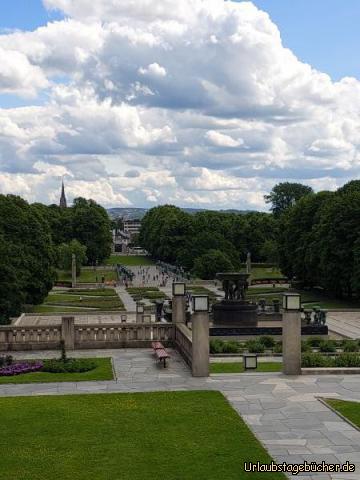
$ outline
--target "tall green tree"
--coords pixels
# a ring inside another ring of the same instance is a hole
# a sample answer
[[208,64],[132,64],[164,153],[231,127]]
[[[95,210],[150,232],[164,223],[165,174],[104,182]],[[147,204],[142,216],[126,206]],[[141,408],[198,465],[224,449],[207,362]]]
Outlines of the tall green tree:
[[83,245],[75,239],[68,243],[63,243],[56,248],[57,258],[57,265],[61,270],[70,271],[72,270],[72,255],[75,254],[76,264],[76,275],[79,276],[81,272],[81,266],[86,264],[87,260],[86,251],[86,246]]
[[208,252],[195,259],[193,273],[197,276],[202,279],[209,280],[214,279],[217,273],[222,272],[227,272],[233,270],[233,266],[231,261],[226,254],[218,250],[209,250]]
[[111,221],[105,209],[94,201],[81,198],[76,198],[71,208],[72,234],[72,238],[77,240],[86,247],[86,254],[88,259],[88,263],[92,265],[103,261],[110,256],[111,252],[112,239],[111,228]]
[[313,189],[311,187],[298,183],[283,182],[276,185],[272,190],[269,195],[264,195],[265,202],[271,205],[271,211],[275,216],[279,216],[283,213],[290,207],[295,205],[300,199],[309,194],[313,193]]

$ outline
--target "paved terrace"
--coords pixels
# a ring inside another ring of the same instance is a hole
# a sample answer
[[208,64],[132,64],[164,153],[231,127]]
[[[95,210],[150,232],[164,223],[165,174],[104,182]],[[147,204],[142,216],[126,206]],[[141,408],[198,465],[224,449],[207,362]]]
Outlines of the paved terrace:
[[[172,357],[169,368],[164,369],[156,364],[150,349],[131,349],[127,350],[98,350],[74,352],[73,356],[79,357],[90,356],[112,356],[117,381],[66,383],[13,385],[0,385],[0,396],[53,395],[95,393],[136,392],[175,390],[220,390],[244,419],[258,438],[265,446],[277,462],[300,463],[304,461],[313,462],[343,463],[347,461],[357,464],[356,474],[315,474],[305,477],[316,480],[349,480],[360,479],[360,432],[344,421],[319,401],[316,397],[330,397],[360,401],[360,376],[353,375],[343,376],[337,375],[286,377],[281,374],[266,374],[256,373],[236,375],[214,375],[209,378],[194,379],[180,356],[175,351],[171,351]],[[18,352],[13,355],[18,358],[41,358],[58,356],[58,352]]]

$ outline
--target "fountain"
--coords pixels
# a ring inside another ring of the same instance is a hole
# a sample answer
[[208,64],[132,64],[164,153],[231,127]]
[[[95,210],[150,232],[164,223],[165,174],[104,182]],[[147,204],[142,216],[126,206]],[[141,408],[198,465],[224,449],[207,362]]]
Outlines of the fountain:
[[247,273],[218,273],[217,278],[222,281],[223,289],[225,293],[225,298],[219,303],[213,305],[213,320],[214,326],[225,327],[257,327],[258,322],[257,305],[246,300],[246,296],[245,294],[248,287],[248,280],[250,275]]

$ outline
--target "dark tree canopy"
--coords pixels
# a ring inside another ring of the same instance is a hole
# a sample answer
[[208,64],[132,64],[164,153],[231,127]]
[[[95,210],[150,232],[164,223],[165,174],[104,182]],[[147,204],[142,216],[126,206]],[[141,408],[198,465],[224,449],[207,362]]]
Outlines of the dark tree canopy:
[[264,198],[266,203],[271,204],[271,210],[275,216],[278,216],[285,212],[288,208],[294,205],[303,197],[312,193],[313,193],[313,189],[311,187],[298,183],[294,183],[284,182],[276,185],[272,190],[269,195],[265,195]]
[[8,195],[0,195],[0,237],[1,241],[0,260],[0,320],[5,323],[9,317],[19,314],[23,304],[37,304],[42,302],[51,288],[55,277],[54,264],[54,251],[49,224],[40,213],[38,208],[31,205],[19,197]]

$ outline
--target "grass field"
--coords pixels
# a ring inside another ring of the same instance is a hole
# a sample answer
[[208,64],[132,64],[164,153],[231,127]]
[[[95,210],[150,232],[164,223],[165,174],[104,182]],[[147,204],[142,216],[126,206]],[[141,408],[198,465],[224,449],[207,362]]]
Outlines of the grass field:
[[[8,377],[0,377],[0,384],[17,384],[40,383],[63,382],[99,381],[109,380],[113,380],[113,373],[111,361],[111,358],[91,358],[98,365],[95,369],[87,372],[77,373],[59,373],[39,372],[35,372]],[[0,465],[0,472],[1,470],[1,463]],[[0,478],[2,478],[1,474]]]
[[[101,283],[103,277],[105,277],[105,282],[117,280],[117,275],[115,270],[110,270],[106,269],[96,268],[96,270],[92,269],[82,269],[79,277],[77,277],[77,282],[80,283],[97,283],[95,282]],[[66,271],[62,271],[58,270],[58,282],[64,281],[71,282],[72,278],[71,277],[71,272]]]
[[[226,362],[210,363],[210,373],[241,373],[245,372],[242,361],[237,362]],[[282,370],[282,363],[278,362],[259,362],[256,370],[249,370],[249,372],[278,372]]]
[[1,450],[0,477],[9,480],[152,480],[156,479],[177,480],[236,480],[241,479],[250,480],[282,480],[286,477],[277,473],[256,473],[244,471],[244,462],[271,463],[271,458],[243,421],[219,392],[170,392],[123,394],[111,394],[0,398],[1,426],[0,446]]
[[284,276],[278,268],[274,267],[275,268],[269,267],[271,268],[261,267],[252,267],[251,272],[251,277],[252,279],[263,278],[275,278],[273,279],[285,277]]
[[139,300],[146,299],[154,301],[158,300],[164,300],[168,298],[165,293],[161,291],[156,287],[128,287],[127,290],[134,300],[138,301]]
[[346,401],[340,400],[326,399],[326,403],[327,403],[338,412],[349,420],[358,427],[360,428],[360,402]]
[[72,310],[77,311],[100,310],[106,311],[119,310],[124,310],[124,306],[119,297],[113,289],[94,290],[90,289],[83,289],[80,291],[73,290],[58,291],[58,290],[53,291],[47,296],[42,305],[35,306],[31,311],[34,313],[59,312],[63,311],[68,312]]
[[155,264],[153,260],[149,257],[145,256],[132,256],[116,255],[112,255],[105,261],[106,265],[112,265],[121,264],[127,266],[142,266],[142,265],[146,266],[153,265]]

